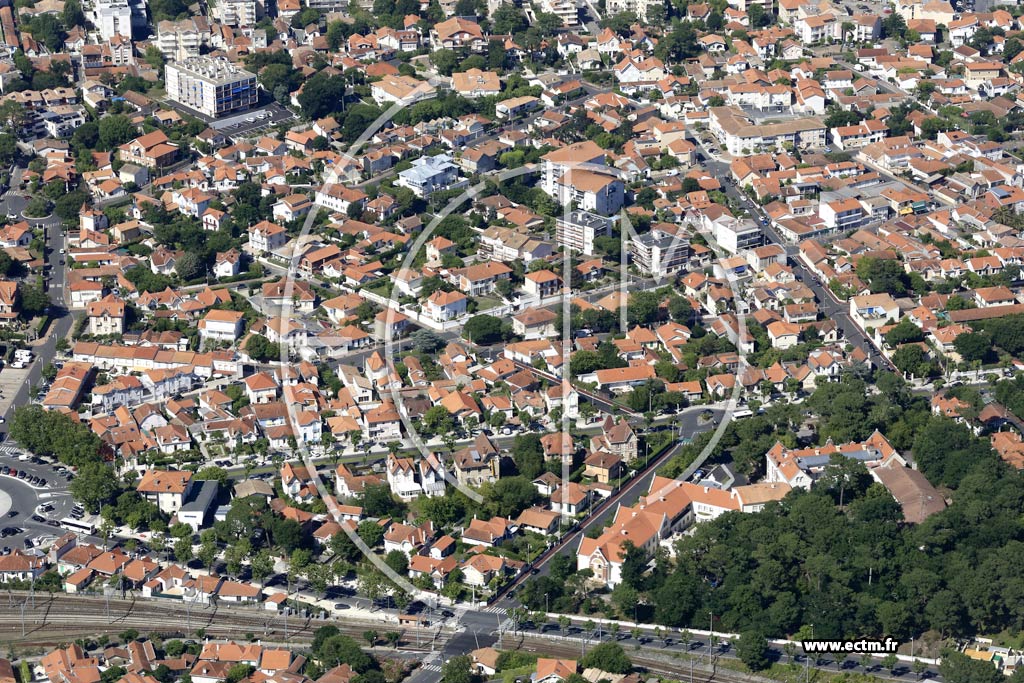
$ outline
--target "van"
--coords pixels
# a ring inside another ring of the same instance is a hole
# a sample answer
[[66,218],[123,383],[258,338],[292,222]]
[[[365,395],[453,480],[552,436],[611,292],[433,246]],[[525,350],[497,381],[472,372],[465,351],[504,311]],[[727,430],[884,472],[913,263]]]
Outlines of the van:
[[748,408],[742,408],[733,412],[732,416],[734,419],[751,417],[753,415],[753,411]]

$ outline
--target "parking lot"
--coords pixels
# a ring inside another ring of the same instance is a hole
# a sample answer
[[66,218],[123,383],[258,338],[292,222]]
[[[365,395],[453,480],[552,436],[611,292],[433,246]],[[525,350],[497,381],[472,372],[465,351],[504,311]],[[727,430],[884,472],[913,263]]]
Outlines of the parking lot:
[[275,102],[260,109],[255,109],[230,117],[214,121],[211,125],[215,130],[229,137],[245,138],[258,136],[270,128],[294,119],[294,115],[289,111]]
[[56,525],[59,520],[70,515],[75,504],[68,489],[69,480],[52,465],[39,458],[33,458],[10,445],[0,446],[0,553],[16,548],[23,550],[31,548],[44,547],[65,532]]

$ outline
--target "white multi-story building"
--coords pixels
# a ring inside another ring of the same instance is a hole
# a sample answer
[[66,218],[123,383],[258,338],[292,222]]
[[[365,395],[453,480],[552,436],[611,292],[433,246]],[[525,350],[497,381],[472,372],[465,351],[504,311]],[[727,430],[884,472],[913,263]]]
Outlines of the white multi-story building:
[[219,16],[220,23],[231,26],[254,26],[260,18],[262,8],[256,0],[221,0],[214,8],[215,13]]
[[751,220],[744,220],[725,215],[712,220],[705,216],[703,218],[704,227],[712,232],[714,238],[721,248],[732,254],[737,254],[745,250],[760,246],[763,242],[763,234],[759,226]]
[[541,0],[541,9],[545,12],[557,15],[562,21],[564,26],[569,27],[574,27],[579,26],[579,10],[575,0]]
[[624,12],[634,12],[643,23],[649,21],[648,17],[649,7],[656,4],[664,4],[661,2],[654,2],[650,0],[607,0],[606,5],[606,11],[610,14],[618,14]]
[[387,481],[393,494],[404,500],[409,500],[425,495],[432,497],[445,495],[445,480],[443,466],[434,454],[415,462],[410,458],[399,458],[393,455],[389,455],[386,466],[387,470]]
[[590,139],[551,151],[542,158],[543,164],[542,188],[549,196],[557,197],[559,193],[559,181],[569,170],[584,169],[589,167],[605,165],[605,151]]
[[217,117],[230,112],[244,110],[258,104],[256,76],[235,66],[223,58],[197,57],[177,63],[166,64],[166,88],[168,97],[211,117]]
[[630,243],[630,253],[632,260],[642,273],[660,278],[684,269],[690,254],[689,239],[656,230],[633,237]]
[[210,45],[212,33],[204,17],[199,17],[176,21],[166,20],[158,22],[156,45],[166,59],[173,61],[184,61],[191,57],[199,57],[202,47]]
[[563,175],[558,182],[556,196],[561,204],[577,206],[585,210],[604,215],[610,215],[618,211],[624,203],[624,183],[611,172],[604,173],[587,169],[577,169]]
[[589,256],[595,253],[594,238],[611,235],[612,219],[584,211],[572,211],[567,218],[557,218],[556,223],[556,244]]
[[130,38],[132,34],[132,10],[127,0],[96,0],[92,10],[92,21],[99,31],[103,41],[110,41],[114,36],[119,35]]

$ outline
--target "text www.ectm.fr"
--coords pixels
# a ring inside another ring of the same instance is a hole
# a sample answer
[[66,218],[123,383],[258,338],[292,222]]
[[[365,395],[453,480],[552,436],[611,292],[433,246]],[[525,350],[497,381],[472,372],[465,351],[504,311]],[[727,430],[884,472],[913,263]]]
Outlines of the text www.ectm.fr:
[[885,638],[884,640],[868,639],[846,640],[805,640],[801,643],[805,653],[831,653],[884,654],[897,652],[899,644],[894,638]]

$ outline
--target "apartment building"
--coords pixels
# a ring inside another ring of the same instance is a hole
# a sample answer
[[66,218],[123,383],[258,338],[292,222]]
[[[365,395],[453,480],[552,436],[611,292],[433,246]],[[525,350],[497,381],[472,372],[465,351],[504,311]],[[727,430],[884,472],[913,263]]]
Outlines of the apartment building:
[[580,25],[579,16],[579,10],[575,0],[541,0],[540,4],[542,11],[558,16],[563,21],[563,26],[571,28],[576,27]]
[[760,246],[764,242],[764,237],[759,226],[751,220],[738,219],[726,214],[712,220],[707,216],[703,216],[703,223],[705,228],[711,231],[715,240],[721,248],[732,254],[737,254],[742,251]]
[[888,132],[888,127],[880,120],[867,120],[855,125],[832,128],[830,132],[833,146],[841,150],[858,149],[883,140]]
[[630,240],[630,256],[632,261],[643,274],[661,278],[684,269],[690,255],[690,244],[688,238],[670,234],[659,230],[652,231],[635,236]]
[[111,335],[120,335],[124,332],[125,310],[125,302],[111,294],[98,301],[90,303],[87,310],[89,334],[94,336]]
[[648,19],[649,6],[662,3],[655,3],[648,0],[607,0],[606,5],[606,11],[612,15],[624,12],[630,12],[635,13],[640,20],[646,23]]
[[863,223],[867,215],[860,201],[850,198],[841,200],[821,203],[819,207],[819,216],[829,229],[841,231],[858,227]]
[[560,181],[566,173],[573,169],[581,169],[588,165],[605,166],[605,151],[590,139],[551,151],[542,157],[543,166],[542,173],[542,188],[549,196],[558,197]]
[[213,9],[222,24],[238,27],[255,26],[262,15],[262,5],[255,0],[220,0]]
[[595,252],[594,238],[611,236],[613,219],[593,213],[577,210],[570,212],[569,216],[556,219],[556,229],[555,238],[558,245],[581,253],[591,257]]
[[194,57],[182,62],[167,64],[165,71],[167,95],[173,100],[212,117],[217,117],[231,112],[244,110],[258,104],[256,75],[237,67],[224,58]]
[[787,144],[797,148],[816,148],[825,146],[827,129],[819,118],[809,117],[776,123],[766,123],[756,124],[746,117],[740,109],[735,107],[710,107],[709,112],[709,129],[732,155],[747,155],[760,151],[782,151]]
[[97,0],[93,5],[91,14],[93,23],[99,32],[103,41],[109,41],[118,35],[130,38],[132,34],[132,10],[127,0]]
[[568,170],[557,182],[557,198],[561,204],[577,206],[588,212],[593,212],[603,215],[610,215],[617,212],[623,206],[625,186],[621,179],[609,172],[604,173],[584,168]]
[[182,61],[192,57],[198,57],[202,48],[210,44],[212,33],[205,17],[199,16],[178,21],[165,20],[157,23],[157,31],[156,46],[167,60]]

